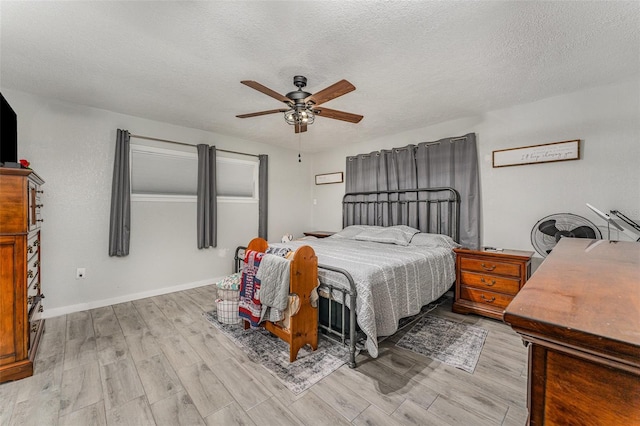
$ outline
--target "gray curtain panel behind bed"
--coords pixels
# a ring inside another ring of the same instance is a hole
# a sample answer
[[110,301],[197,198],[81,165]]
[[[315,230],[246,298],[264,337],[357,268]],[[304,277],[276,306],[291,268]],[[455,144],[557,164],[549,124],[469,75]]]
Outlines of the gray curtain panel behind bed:
[[[460,213],[460,242],[464,247],[476,248],[480,247],[479,225],[480,207],[479,184],[476,143],[476,138],[474,132],[461,137],[447,138],[432,142],[428,142],[348,157],[346,164],[346,192],[376,191],[436,187],[454,187],[461,195]],[[343,206],[343,226],[362,224],[385,226],[405,224],[425,231],[427,218],[427,204],[408,203],[403,205],[402,210],[389,209],[387,203],[372,203],[364,210],[355,209],[351,204]],[[368,201],[405,200],[410,201],[416,199],[416,194],[374,194],[365,196]],[[429,220],[435,220],[435,215],[430,215]]]
[[259,213],[258,236],[268,241],[267,233],[268,235],[268,155],[262,154],[258,156],[259,158],[259,203],[258,207]]
[[118,129],[116,141],[110,212],[109,249],[109,256],[115,256],[121,257],[129,255],[130,233],[130,133],[126,130]]
[[197,145],[198,157],[197,207],[197,244],[199,249],[217,246],[217,201],[216,178],[216,147],[203,144]]

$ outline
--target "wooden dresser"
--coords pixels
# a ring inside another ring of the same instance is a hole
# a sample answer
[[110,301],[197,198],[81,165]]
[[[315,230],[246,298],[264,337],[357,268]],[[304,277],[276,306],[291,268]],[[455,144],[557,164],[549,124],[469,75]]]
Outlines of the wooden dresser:
[[40,197],[43,180],[30,169],[0,168],[0,383],[33,375],[33,365],[39,341],[44,329],[44,319],[40,319],[43,310],[40,275],[41,248],[40,244],[41,204]]
[[514,250],[492,251],[461,249],[453,249],[456,254],[456,285],[455,298],[452,309],[455,313],[473,313],[502,320],[503,312],[513,298],[525,284],[531,273],[531,258],[534,252]]
[[528,397],[529,425],[640,425],[640,243],[570,238],[562,238],[522,290],[506,309],[504,318],[529,346]]

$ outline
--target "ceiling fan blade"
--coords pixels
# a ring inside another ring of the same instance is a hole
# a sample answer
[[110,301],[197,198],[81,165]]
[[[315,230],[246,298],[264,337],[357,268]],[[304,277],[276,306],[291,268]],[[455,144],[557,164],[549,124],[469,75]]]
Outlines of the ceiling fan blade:
[[299,133],[306,132],[307,130],[307,124],[298,124],[294,125],[295,129],[295,133]]
[[559,231],[556,226],[556,220],[551,219],[541,223],[538,227],[538,230],[543,233],[547,235],[555,237],[555,236]]
[[256,90],[269,96],[279,101],[289,104],[291,101],[290,99],[276,92],[257,82],[249,80],[244,80],[246,81],[241,81],[241,83]]
[[304,100],[306,103],[310,102],[315,105],[319,105],[329,101],[352,91],[356,89],[351,83],[346,80],[342,80],[308,97]]
[[273,109],[275,110],[270,110],[252,113],[236,115],[237,118],[246,118],[264,115],[278,113],[282,113],[288,110],[286,109]]
[[322,107],[317,108],[313,107],[313,112],[318,116],[340,120],[349,122],[353,123],[357,123],[361,121],[363,117],[362,115],[354,114]]
[[584,238],[595,239],[596,237],[595,231],[590,227],[588,226],[580,226],[570,231],[572,236],[578,238]]

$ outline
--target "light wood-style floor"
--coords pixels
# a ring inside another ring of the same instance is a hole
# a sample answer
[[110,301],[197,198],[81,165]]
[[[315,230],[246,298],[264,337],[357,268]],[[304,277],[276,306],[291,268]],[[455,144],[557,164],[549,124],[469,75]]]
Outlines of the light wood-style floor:
[[333,425],[523,425],[526,420],[526,351],[517,335],[504,323],[472,315],[466,316],[452,313],[450,303],[437,308],[432,314],[484,327],[489,333],[475,372],[471,374],[394,346],[395,336],[382,344],[380,358],[374,359],[360,354],[355,371],[345,365],[300,395],[294,395],[266,370],[252,362],[232,343],[205,320],[201,312],[214,308],[215,288],[208,286],[48,319],[33,377],[0,385],[0,425],[234,425]]

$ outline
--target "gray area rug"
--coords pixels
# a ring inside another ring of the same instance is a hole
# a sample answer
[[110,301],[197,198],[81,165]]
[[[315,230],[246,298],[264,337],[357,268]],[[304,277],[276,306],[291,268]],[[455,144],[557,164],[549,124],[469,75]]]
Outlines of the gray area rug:
[[295,394],[299,394],[347,362],[349,354],[348,348],[322,335],[319,336],[318,349],[314,351],[307,345],[299,351],[297,358],[293,363],[289,363],[289,345],[262,328],[251,328],[245,331],[241,324],[233,325],[223,324],[218,321],[216,311],[203,313],[207,320],[228,337],[247,354],[252,361],[260,364],[276,377],[290,390]]
[[395,345],[442,362],[470,373],[473,373],[481,353],[488,331],[480,327],[460,323],[425,314]]

